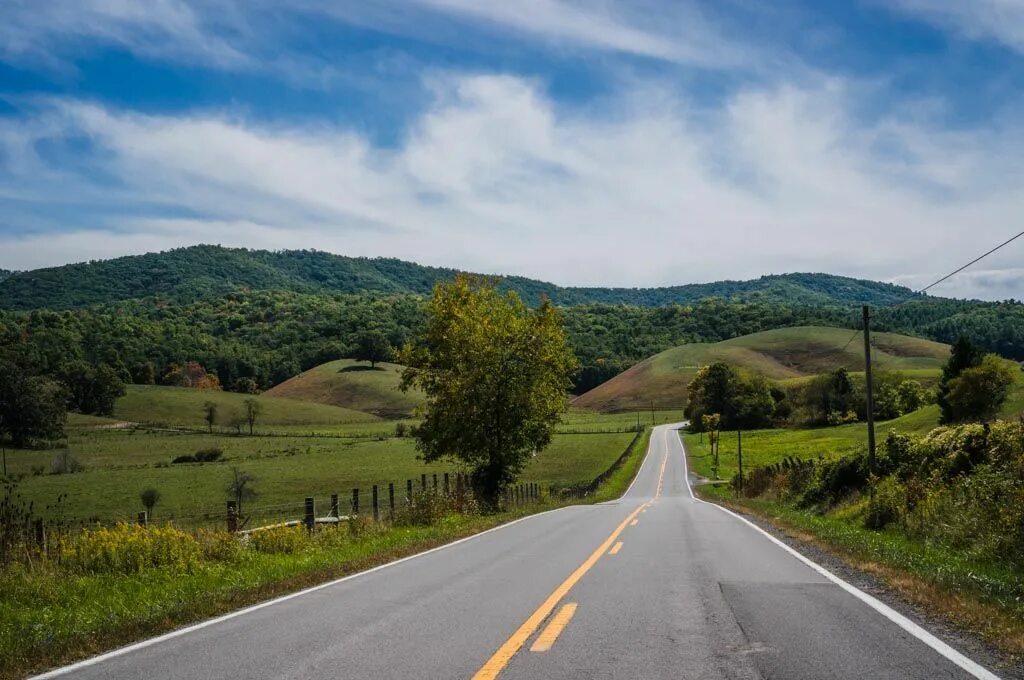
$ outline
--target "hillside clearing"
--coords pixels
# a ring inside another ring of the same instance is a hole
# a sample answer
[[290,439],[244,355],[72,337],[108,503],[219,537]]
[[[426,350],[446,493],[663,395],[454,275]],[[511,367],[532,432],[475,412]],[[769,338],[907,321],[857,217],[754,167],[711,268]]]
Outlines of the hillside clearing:
[[304,372],[276,386],[265,393],[269,397],[278,397],[346,408],[387,418],[410,417],[423,402],[423,394],[417,390],[402,392],[399,388],[401,371],[405,368],[397,364],[382,362],[373,367],[366,363],[348,359],[343,359],[326,363]]
[[[756,372],[776,381],[794,381],[841,367],[854,371],[864,371],[863,345],[851,341],[852,331],[845,329],[811,326],[766,331],[717,343],[694,343],[667,350],[647,359],[574,400],[574,407],[607,412],[645,408],[681,408],[685,404],[687,386],[700,366],[720,361]],[[935,378],[949,354],[949,346],[927,340],[889,333],[876,333],[872,335],[876,368],[883,371],[907,371],[917,378]]]

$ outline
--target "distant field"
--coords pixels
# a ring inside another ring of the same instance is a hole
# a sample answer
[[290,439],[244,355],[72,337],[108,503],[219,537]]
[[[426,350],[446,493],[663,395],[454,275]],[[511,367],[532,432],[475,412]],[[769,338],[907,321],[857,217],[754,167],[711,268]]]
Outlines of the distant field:
[[[647,407],[682,409],[685,403],[687,386],[699,367],[719,361],[746,368],[778,381],[797,381],[841,366],[853,371],[864,371],[863,343],[857,339],[851,342],[852,330],[823,327],[797,327],[767,331],[717,343],[684,345],[653,356],[574,400],[574,407],[606,412],[641,409]],[[872,334],[875,365],[879,370],[905,371],[917,377],[933,380],[949,354],[949,346],[927,340],[888,333]]]
[[345,359],[322,364],[268,390],[266,395],[331,405],[364,412],[387,418],[409,417],[423,401],[423,394],[417,390],[404,393],[399,389],[400,374],[404,367],[390,363],[379,363],[372,369],[368,363]]
[[[361,487],[367,504],[372,483],[381,485],[382,500],[388,482],[395,482],[399,497],[403,495],[405,480],[459,469],[452,463],[426,465],[418,459],[413,438],[394,438],[395,423],[381,420],[323,429],[340,436],[236,436],[163,430],[108,427],[116,422],[73,415],[68,428],[68,453],[85,467],[81,473],[57,475],[49,474],[52,461],[63,456],[65,450],[7,451],[8,470],[21,477],[20,492],[51,517],[61,514],[67,519],[109,522],[134,516],[141,509],[138,496],[145,487],[156,487],[162,495],[155,514],[157,520],[171,516],[190,524],[220,524],[232,466],[255,475],[254,487],[259,495],[252,506],[276,506],[267,512],[287,515],[299,512],[303,498],[312,494],[323,508],[333,492],[347,499],[353,487]],[[534,458],[522,475],[522,480],[563,486],[591,480],[606,469],[621,454],[635,434],[625,430],[636,425],[637,414],[602,415],[584,412],[570,412],[550,446]],[[169,464],[174,457],[213,447],[223,450],[224,461],[204,464]],[[655,423],[681,419],[678,413],[654,412]],[[49,507],[61,494],[66,494],[62,512]],[[645,424],[652,420],[650,411],[638,415]],[[571,434],[567,432],[601,432],[592,434]]]
[[[743,449],[745,470],[756,466],[776,463],[790,456],[804,459],[823,458],[835,458],[867,448],[867,426],[863,423],[810,429],[780,429],[743,432]],[[931,405],[897,419],[876,423],[876,435],[880,446],[889,432],[894,430],[901,433],[923,435],[938,426],[939,410],[937,406]],[[706,437],[698,434],[686,434],[685,439],[691,465],[698,474],[711,476],[710,448]],[[729,480],[738,470],[736,432],[723,433],[720,448],[720,478]],[[1021,373],[1013,390],[1000,415],[1004,419],[1012,420],[1024,415],[1024,373]]]
[[[202,405],[208,401],[218,404],[218,427],[226,429],[232,416],[244,413],[244,402],[251,396],[228,392],[173,387],[129,385],[125,396],[116,402],[114,420],[138,423],[195,428],[207,428]],[[326,425],[360,423],[370,423],[379,420],[373,415],[340,407],[278,398],[266,394],[254,397],[261,405],[262,411],[257,421],[257,427],[263,429],[273,426]]]

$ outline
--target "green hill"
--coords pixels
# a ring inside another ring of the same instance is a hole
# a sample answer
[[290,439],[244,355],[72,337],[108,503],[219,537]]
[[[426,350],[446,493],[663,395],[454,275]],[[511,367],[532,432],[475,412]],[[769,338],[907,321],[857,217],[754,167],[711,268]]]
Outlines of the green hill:
[[[617,411],[644,408],[680,408],[685,404],[687,384],[700,366],[722,361],[754,371],[774,380],[790,381],[842,367],[852,371],[863,371],[863,343],[859,337],[851,340],[851,330],[821,327],[794,327],[762,332],[716,343],[699,343],[683,345],[654,355],[574,400],[574,406],[599,411]],[[888,333],[876,333],[872,335],[876,367],[881,370],[910,371],[918,377],[936,376],[949,354],[949,346],[927,340]]]
[[304,372],[276,386],[264,394],[269,397],[277,397],[342,407],[383,417],[406,417],[412,415],[415,408],[423,402],[423,395],[417,391],[405,393],[399,390],[401,366],[389,363],[379,363],[374,369],[365,363],[346,359],[326,363]]
[[[161,252],[15,273],[5,279],[0,275],[0,308],[13,310],[77,308],[151,296],[166,296],[183,300],[216,296],[244,289],[288,291],[307,293],[357,293],[368,292],[428,295],[436,282],[450,280],[457,272],[453,269],[431,267],[389,258],[351,258],[318,251],[262,251],[203,245]],[[503,282],[532,304],[545,294],[559,305],[598,303],[649,306],[690,303],[714,296],[733,301],[803,305],[846,305],[864,303],[880,306],[891,305],[919,297],[905,287],[824,274],[788,274],[767,276],[751,281],[733,281],[652,288],[565,287],[522,277],[504,277]]]
[[[117,420],[157,425],[205,428],[203,405],[209,401],[218,405],[218,428],[229,428],[232,415],[244,413],[244,402],[251,396],[228,392],[174,387],[130,385],[127,389],[127,394],[116,402],[114,416]],[[376,417],[370,414],[334,406],[273,397],[265,394],[255,397],[262,407],[256,428],[264,430],[274,426],[329,425],[377,421]]]

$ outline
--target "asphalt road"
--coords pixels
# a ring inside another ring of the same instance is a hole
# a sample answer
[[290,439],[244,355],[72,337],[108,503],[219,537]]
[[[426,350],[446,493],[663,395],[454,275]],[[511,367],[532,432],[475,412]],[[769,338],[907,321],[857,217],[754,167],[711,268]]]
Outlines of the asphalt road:
[[645,678],[920,679],[994,677],[867,596],[823,572],[742,519],[691,496],[680,439],[669,425],[655,429],[648,455],[632,487],[619,501],[595,506],[572,507],[538,515],[432,552],[146,642],[57,672],[68,677],[111,680],[133,678],[332,678],[547,678]]

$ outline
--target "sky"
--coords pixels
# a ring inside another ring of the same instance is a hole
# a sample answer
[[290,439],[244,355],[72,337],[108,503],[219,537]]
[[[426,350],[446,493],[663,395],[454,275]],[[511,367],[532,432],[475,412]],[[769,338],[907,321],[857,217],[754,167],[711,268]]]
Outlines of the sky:
[[[351,256],[385,256],[479,272],[524,275],[565,285],[657,286],[805,271],[833,273],[923,287],[1024,228],[1024,0],[710,0],[404,0],[0,0],[0,268],[22,270],[205,243],[272,249],[313,248]],[[931,291],[939,296],[1024,299],[1024,238]]]

